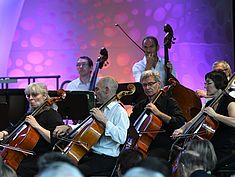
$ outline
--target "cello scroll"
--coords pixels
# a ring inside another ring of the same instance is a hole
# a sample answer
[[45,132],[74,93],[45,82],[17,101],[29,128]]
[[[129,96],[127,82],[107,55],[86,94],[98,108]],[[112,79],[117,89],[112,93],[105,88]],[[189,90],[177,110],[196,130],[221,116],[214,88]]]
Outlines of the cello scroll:
[[119,100],[124,96],[131,95],[135,93],[136,89],[135,85],[133,84],[128,84],[127,87],[128,91],[123,91],[119,92],[116,96],[117,100]]

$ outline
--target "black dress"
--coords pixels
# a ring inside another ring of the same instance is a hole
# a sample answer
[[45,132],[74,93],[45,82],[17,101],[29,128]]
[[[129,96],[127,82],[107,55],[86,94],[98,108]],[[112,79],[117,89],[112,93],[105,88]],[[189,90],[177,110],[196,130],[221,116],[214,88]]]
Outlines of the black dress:
[[[161,128],[167,132],[162,133],[158,133],[156,137],[152,142],[149,147],[149,151],[153,151],[158,150],[160,152],[155,155],[161,154],[163,158],[168,158],[169,152],[171,148],[171,146],[174,141],[170,136],[171,136],[174,130],[183,126],[186,120],[184,117],[182,112],[175,99],[172,98],[166,95],[161,95],[155,103],[156,107],[162,112],[172,117],[169,123],[165,123],[162,121],[163,124]],[[130,117],[131,126],[133,126],[134,122],[138,119],[139,116],[143,111],[145,107],[149,102],[149,101],[150,100],[146,99],[134,106],[133,111]],[[149,114],[149,112],[146,113]],[[165,154],[162,153],[167,153]]]
[[[227,125],[222,122],[219,122],[219,126],[211,140],[211,141],[213,145],[217,156],[218,162],[219,163],[221,163],[230,156],[235,153],[235,128]],[[225,116],[228,116],[228,113],[227,108],[230,102],[235,102],[235,99],[228,95],[224,95],[221,99],[217,108],[216,111],[218,113]],[[205,105],[207,106],[210,102]]]
[[[36,154],[37,155],[29,155],[24,158],[20,164],[17,170],[17,174],[22,177],[32,177],[37,174],[38,170],[37,165],[37,161],[40,156],[45,153],[52,151],[53,145],[53,143],[48,143],[41,135],[39,139],[39,140],[33,150]],[[59,113],[52,109],[50,109],[41,113],[36,116],[35,117],[38,123],[44,128],[50,131],[51,133],[51,138],[52,136],[52,132],[54,131],[55,127],[59,125],[63,125],[63,121],[62,118]],[[14,128],[15,127],[10,127],[6,129],[6,131],[11,132]]]

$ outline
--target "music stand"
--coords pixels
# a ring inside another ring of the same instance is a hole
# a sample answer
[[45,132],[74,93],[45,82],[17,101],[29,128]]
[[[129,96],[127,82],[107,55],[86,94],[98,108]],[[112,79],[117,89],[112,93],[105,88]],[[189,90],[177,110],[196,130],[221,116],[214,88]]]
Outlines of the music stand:
[[127,88],[128,84],[134,84],[136,88],[135,94],[134,92],[132,95],[125,96],[121,98],[121,102],[125,105],[134,105],[140,101],[146,98],[146,96],[143,90],[142,86],[139,82],[136,82],[132,83],[122,83],[118,84],[118,88],[117,93],[119,93],[121,91],[125,91],[129,90]]
[[[59,102],[57,102],[58,107],[58,111],[64,119],[69,120],[73,120],[74,122],[83,120],[90,115],[89,112],[89,110],[95,106],[95,103],[94,92],[88,91],[66,91],[66,97],[63,101]],[[55,96],[57,95],[56,91],[49,91],[49,94]]]
[[14,124],[16,123],[24,116],[28,109],[28,102],[26,98],[24,93],[24,89],[3,89],[1,90],[0,91],[0,110],[2,119],[0,120],[2,121],[1,124],[0,129],[3,129],[7,127],[10,123]]

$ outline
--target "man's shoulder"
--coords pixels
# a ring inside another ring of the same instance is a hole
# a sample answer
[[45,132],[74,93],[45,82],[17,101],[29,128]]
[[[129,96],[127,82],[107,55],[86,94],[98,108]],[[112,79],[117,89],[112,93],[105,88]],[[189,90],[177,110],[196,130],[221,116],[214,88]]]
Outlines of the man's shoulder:
[[79,78],[75,79],[68,83],[68,87],[70,84],[70,86],[74,84],[80,83],[81,82]]
[[67,84],[66,90],[71,90],[69,91],[76,89],[77,87],[80,83],[81,82],[79,78],[73,80]]
[[73,83],[81,82],[80,79],[80,78],[77,78],[73,80],[68,84]]
[[134,63],[133,68],[135,67],[144,66],[146,65],[146,61],[145,57],[143,58],[142,59],[137,61],[137,62]]

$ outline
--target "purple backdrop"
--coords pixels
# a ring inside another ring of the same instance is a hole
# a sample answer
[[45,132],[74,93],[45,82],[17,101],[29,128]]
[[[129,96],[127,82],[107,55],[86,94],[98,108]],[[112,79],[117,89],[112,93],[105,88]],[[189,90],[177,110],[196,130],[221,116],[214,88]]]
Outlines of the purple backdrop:
[[[220,59],[226,59],[233,67],[233,42],[232,33],[233,29],[232,20],[232,0],[176,0],[78,0],[25,0],[15,32],[9,56],[1,59],[8,63],[6,67],[0,66],[3,76],[28,76],[51,75],[61,75],[60,83],[66,80],[71,80],[77,78],[77,73],[75,65],[76,58],[81,55],[89,55],[95,62],[99,54],[100,48],[104,46],[109,50],[109,65],[100,70],[99,75],[102,76],[109,75],[113,76],[120,82],[133,82],[131,70],[133,63],[142,58],[143,54],[114,24],[117,23],[140,45],[143,38],[147,35],[153,35],[157,37],[161,46],[160,55],[163,56],[163,45],[164,33],[163,28],[165,23],[169,23],[173,28],[176,39],[175,43],[169,51],[170,58],[177,72],[177,77],[182,84],[194,90],[199,88],[203,88],[204,78],[204,74],[211,70],[211,66],[214,61]],[[18,81],[18,84],[11,84],[11,87],[24,87],[28,84],[24,81]],[[55,89],[55,84],[50,80],[39,80],[47,83],[50,89]],[[0,47],[4,46],[4,41],[1,40]]]

